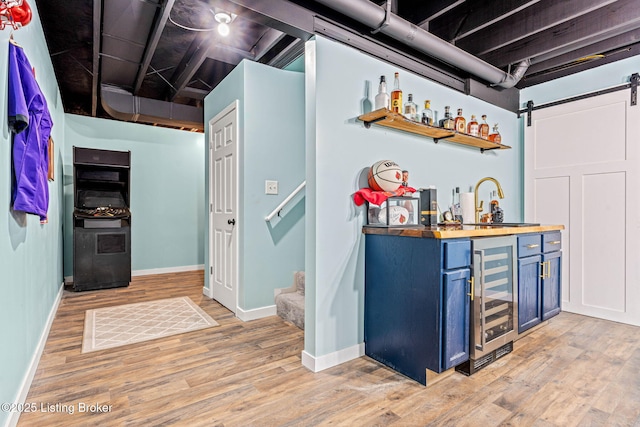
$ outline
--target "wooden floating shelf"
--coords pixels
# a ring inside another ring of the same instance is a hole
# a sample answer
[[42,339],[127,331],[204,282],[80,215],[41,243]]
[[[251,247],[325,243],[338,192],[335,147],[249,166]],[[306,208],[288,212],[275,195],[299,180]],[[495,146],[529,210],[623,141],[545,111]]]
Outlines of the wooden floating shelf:
[[478,148],[482,153],[486,150],[505,149],[510,149],[511,147],[506,145],[494,143],[494,142],[470,135],[459,133],[455,131],[427,125],[409,120],[402,115],[383,108],[359,116],[358,119],[364,123],[368,129],[372,124],[395,129],[432,138],[436,144],[441,140],[452,143]]

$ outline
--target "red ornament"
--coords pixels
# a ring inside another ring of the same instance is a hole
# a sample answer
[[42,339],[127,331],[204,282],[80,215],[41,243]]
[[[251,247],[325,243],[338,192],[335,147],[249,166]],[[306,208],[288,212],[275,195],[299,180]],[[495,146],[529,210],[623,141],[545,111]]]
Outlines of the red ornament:
[[32,18],[32,11],[26,0],[0,0],[0,30],[3,30],[6,26],[10,26],[14,29],[18,29],[29,24]]

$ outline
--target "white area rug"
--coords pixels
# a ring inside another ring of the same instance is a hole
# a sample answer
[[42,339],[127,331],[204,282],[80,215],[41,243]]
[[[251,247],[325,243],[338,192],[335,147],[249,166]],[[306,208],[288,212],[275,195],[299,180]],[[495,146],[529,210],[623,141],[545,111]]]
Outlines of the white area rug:
[[109,307],[86,311],[82,351],[84,353],[126,345],[201,329],[218,326],[218,323],[209,316],[188,297],[180,297],[167,299]]

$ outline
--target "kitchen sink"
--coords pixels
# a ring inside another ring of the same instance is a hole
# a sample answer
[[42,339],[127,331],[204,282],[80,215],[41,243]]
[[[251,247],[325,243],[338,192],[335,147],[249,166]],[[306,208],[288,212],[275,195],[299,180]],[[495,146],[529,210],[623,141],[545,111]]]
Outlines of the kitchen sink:
[[538,223],[508,223],[504,222],[506,223],[466,223],[462,225],[469,226],[477,226],[498,227],[521,227],[540,226],[540,224]]

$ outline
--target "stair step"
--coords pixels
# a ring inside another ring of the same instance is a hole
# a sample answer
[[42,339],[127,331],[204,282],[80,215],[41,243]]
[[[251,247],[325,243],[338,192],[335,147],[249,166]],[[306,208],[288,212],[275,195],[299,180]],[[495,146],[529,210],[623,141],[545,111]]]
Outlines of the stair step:
[[292,323],[301,329],[304,329],[304,318],[305,304],[304,300],[305,284],[305,275],[304,271],[299,271],[294,273],[294,283],[295,289],[293,286],[285,291],[279,293],[275,298],[277,315],[283,319]]

